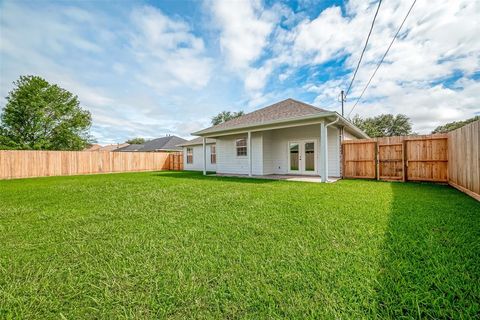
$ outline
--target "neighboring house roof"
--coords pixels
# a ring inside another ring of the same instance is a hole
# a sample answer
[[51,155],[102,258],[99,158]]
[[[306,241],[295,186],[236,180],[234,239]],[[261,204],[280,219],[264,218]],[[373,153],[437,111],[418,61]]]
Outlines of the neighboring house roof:
[[[178,145],[177,146],[181,147],[197,145],[203,145],[203,139],[202,137],[198,137],[186,142]],[[207,138],[206,140],[206,144],[212,144],[216,143],[216,140],[211,138]]]
[[131,144],[124,147],[113,150],[116,152],[132,152],[141,151],[144,146],[143,144]]
[[104,146],[96,150],[97,151],[113,151],[119,148],[122,148],[129,145],[130,144],[124,143],[120,144],[112,144]]
[[97,144],[93,144],[83,150],[84,151],[96,151],[102,147],[101,145]]
[[181,144],[187,142],[187,140],[176,136],[175,136],[169,136],[165,137],[154,139],[144,143],[144,147],[140,150],[138,151],[179,151],[183,149],[177,145]]
[[310,120],[320,118],[324,118],[329,117],[333,119],[338,118],[340,124],[347,127],[357,136],[364,138],[369,138],[366,134],[336,112],[328,111],[290,98],[236,118],[214,126],[193,133],[194,135],[207,136],[205,135],[213,136],[220,133],[225,133],[239,129],[243,129],[289,122],[296,121]]

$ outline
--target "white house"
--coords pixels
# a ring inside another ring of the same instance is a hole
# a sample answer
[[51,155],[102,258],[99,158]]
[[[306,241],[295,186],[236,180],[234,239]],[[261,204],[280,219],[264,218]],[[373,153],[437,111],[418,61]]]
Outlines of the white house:
[[205,157],[204,157],[203,152],[203,137],[199,137],[192,140],[178,145],[178,146],[183,147],[183,162],[184,170],[197,171],[204,171],[204,158],[206,159],[206,171],[216,171],[216,146],[215,139],[206,139]]
[[291,99],[282,101],[215,126],[192,133],[200,137],[186,143],[181,144],[184,154],[184,169],[189,170],[214,171],[221,174],[266,175],[278,174],[311,175],[320,176],[322,181],[327,181],[328,177],[341,177],[341,139],[369,138],[365,133],[337,113],[318,108],[302,102]]

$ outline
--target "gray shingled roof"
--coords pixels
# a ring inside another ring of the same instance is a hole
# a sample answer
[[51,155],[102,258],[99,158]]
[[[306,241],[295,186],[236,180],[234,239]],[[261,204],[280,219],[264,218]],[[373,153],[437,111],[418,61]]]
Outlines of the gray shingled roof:
[[[191,140],[181,144],[177,145],[178,146],[180,147],[185,146],[199,145],[203,145],[203,139],[202,137],[198,137]],[[208,138],[206,140],[207,145],[208,144],[216,143],[216,139]]]
[[140,150],[138,151],[154,151],[161,150],[172,151],[181,150],[183,149],[177,145],[187,142],[187,140],[176,136],[168,136],[166,137],[158,138],[144,143],[144,147]]
[[325,113],[329,113],[331,112],[326,110],[298,101],[290,98],[255,111],[242,116],[197,132],[198,133],[204,133],[227,130],[239,127],[245,127],[264,124],[275,121],[280,121],[309,116],[318,115]]
[[124,147],[113,150],[116,152],[132,152],[141,151],[144,146],[143,144],[131,144]]

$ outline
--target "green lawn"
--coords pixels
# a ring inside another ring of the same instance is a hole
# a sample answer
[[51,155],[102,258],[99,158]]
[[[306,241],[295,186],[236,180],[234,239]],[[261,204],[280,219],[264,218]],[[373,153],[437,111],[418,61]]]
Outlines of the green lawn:
[[0,318],[48,319],[143,318],[205,319],[210,318],[352,318],[473,318],[480,316],[480,203],[449,187],[440,185],[346,180],[331,184],[205,177],[195,173],[153,172],[0,181]]

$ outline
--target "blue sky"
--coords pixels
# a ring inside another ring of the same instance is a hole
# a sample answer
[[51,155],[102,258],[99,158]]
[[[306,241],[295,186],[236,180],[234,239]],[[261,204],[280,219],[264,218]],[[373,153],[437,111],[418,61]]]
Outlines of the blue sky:
[[[232,1],[207,0],[203,1],[57,1],[0,1],[0,107],[6,103],[4,98],[12,88],[12,82],[21,75],[31,74],[38,75],[77,94],[83,107],[91,111],[93,118],[92,133],[100,143],[122,142],[131,137],[140,136],[150,138],[173,134],[188,138],[190,133],[209,125],[211,117],[222,110],[251,111],[286,98],[291,97],[331,110],[340,111],[339,91],[346,88],[359,57],[377,2],[360,0],[350,1]],[[375,79],[352,115],[371,116],[383,113],[404,113],[412,119],[415,131],[426,134],[439,124],[480,114],[480,44],[479,29],[480,3],[476,1],[434,1],[418,1],[406,23],[400,39],[395,43]],[[364,59],[345,107],[348,113],[408,9],[411,1],[392,0],[383,2]]]

